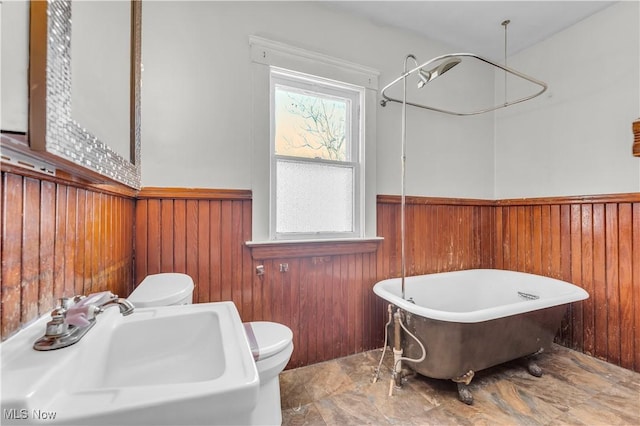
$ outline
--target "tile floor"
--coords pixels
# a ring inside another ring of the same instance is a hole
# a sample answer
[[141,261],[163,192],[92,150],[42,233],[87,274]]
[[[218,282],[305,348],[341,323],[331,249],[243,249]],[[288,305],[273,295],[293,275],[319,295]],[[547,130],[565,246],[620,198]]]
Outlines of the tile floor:
[[375,384],[371,382],[382,351],[376,350],[322,363],[283,372],[280,377],[283,415],[283,425],[572,425],[640,425],[640,373],[635,373],[554,344],[551,351],[538,356],[537,363],[545,372],[541,378],[532,377],[521,364],[514,361],[477,373],[470,386],[475,404],[468,406],[458,400],[456,387],[453,382],[410,375],[401,389],[393,389],[393,395],[389,397],[391,356],[388,350],[379,379]]

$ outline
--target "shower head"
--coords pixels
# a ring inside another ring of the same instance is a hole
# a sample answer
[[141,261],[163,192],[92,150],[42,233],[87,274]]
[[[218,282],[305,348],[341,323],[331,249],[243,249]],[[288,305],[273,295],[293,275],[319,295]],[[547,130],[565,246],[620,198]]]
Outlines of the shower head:
[[457,57],[453,57],[445,61],[444,61],[434,68],[427,71],[421,68],[418,71],[419,80],[418,84],[418,88],[422,88],[428,83],[446,72],[461,62],[461,59]]

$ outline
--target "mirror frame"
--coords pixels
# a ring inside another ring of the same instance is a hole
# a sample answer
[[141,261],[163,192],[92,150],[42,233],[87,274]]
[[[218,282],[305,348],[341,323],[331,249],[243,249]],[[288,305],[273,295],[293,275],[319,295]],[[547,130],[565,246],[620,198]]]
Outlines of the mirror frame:
[[141,44],[141,0],[131,0],[130,139],[130,160],[120,155],[73,119],[71,113],[71,33],[72,29],[71,10],[71,0],[49,0],[45,1],[30,1],[29,127],[28,131],[29,145],[32,150],[45,152],[75,169],[84,169],[139,190],[141,178],[140,157],[141,146],[140,137]]

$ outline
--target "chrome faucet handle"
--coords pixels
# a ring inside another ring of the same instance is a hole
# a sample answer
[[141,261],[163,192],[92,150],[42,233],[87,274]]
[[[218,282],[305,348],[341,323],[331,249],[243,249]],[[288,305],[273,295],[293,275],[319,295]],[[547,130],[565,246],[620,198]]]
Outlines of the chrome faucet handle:
[[63,297],[59,298],[60,307],[65,309],[69,309],[75,302],[73,298],[66,297]]
[[51,315],[52,319],[47,323],[46,327],[45,336],[48,337],[57,337],[62,336],[68,333],[68,325],[66,321],[66,309],[62,308],[57,308],[52,311]]
[[72,297],[63,297],[59,298],[59,303],[61,308],[68,309],[75,304],[86,298],[86,296],[82,295],[76,295]]
[[67,308],[60,306],[61,307],[57,307],[51,311],[51,317],[61,316],[65,317],[68,310]]
[[83,327],[88,326],[90,322],[94,320],[97,314],[101,313],[103,310],[98,306],[94,304],[86,303],[79,303],[71,306],[68,310],[65,316],[67,324],[79,327]]
[[91,297],[77,295],[71,298],[63,297],[59,299],[60,306],[52,310],[51,315],[51,319],[46,325],[46,329],[45,334],[34,343],[33,348],[39,351],[46,351],[60,349],[77,343],[95,324],[95,316],[102,311],[97,304],[111,301],[113,296],[110,292],[92,294]]

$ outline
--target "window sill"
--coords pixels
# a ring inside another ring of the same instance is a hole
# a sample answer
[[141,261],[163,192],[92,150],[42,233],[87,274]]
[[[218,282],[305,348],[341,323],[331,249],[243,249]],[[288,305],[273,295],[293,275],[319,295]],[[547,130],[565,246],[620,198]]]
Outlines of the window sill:
[[261,260],[294,257],[303,257],[326,256],[376,252],[383,239],[382,237],[377,237],[373,238],[351,239],[311,240],[290,240],[268,241],[263,242],[249,241],[244,243],[251,251],[252,258]]

